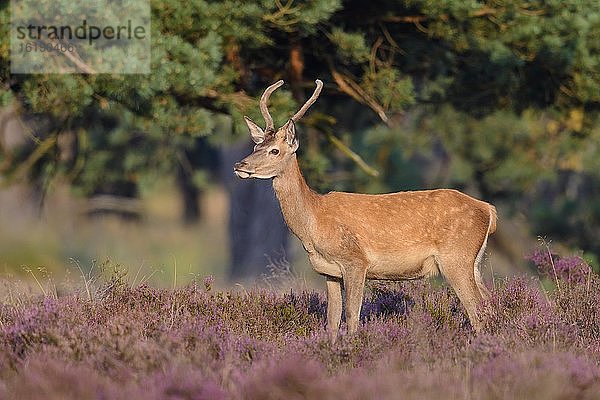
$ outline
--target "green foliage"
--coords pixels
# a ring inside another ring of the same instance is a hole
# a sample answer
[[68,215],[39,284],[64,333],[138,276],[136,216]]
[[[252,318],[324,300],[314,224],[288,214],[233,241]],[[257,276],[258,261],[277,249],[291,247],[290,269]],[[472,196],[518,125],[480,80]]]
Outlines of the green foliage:
[[342,58],[344,61],[352,63],[360,63],[368,61],[370,56],[370,50],[365,41],[365,37],[360,33],[349,33],[335,27],[328,38],[337,46],[338,56]]
[[377,99],[384,109],[393,112],[398,112],[403,110],[408,106],[414,104],[414,87],[411,79],[402,75],[399,71],[389,66],[385,66],[375,71],[369,71],[364,74],[363,83],[363,87]]
[[[237,46],[244,46],[244,51],[259,52],[273,45],[272,30],[314,32],[313,26],[329,16],[340,6],[338,1],[318,1],[279,9],[271,1],[258,4],[238,1],[212,2],[197,1],[185,8],[180,1],[152,2],[152,74],[145,75],[8,75],[8,34],[0,42],[3,80],[11,90],[2,90],[1,103],[6,104],[16,97],[24,112],[44,115],[56,121],[59,129],[34,132],[41,141],[46,137],[59,137],[65,128],[72,132],[78,132],[73,151],[80,162],[60,163],[58,141],[38,161],[61,167],[52,171],[66,173],[75,188],[85,195],[114,190],[123,185],[135,186],[143,174],[156,171],[173,172],[185,151],[195,149],[198,137],[212,135],[221,113],[234,116],[237,131],[246,132],[240,115],[244,112],[256,117],[255,102],[242,91],[234,91],[241,72],[228,62],[226,54]],[[284,91],[273,98],[272,112],[280,119],[296,107]],[[13,170],[33,152],[33,148],[23,152],[13,165]],[[43,168],[28,169],[28,178],[33,179]],[[8,22],[10,8],[3,6],[1,17]]]
[[[14,103],[26,114],[50,119],[47,128],[34,132],[38,144],[14,156],[6,173],[30,179],[65,177],[84,195],[135,187],[143,178],[158,172],[172,174],[182,162],[201,172],[207,166],[189,156],[201,143],[213,150],[246,133],[242,115],[261,121],[256,102],[265,86],[282,77],[291,84],[274,93],[270,108],[277,124],[282,124],[297,107],[317,76],[327,83],[318,104],[302,122],[311,129],[300,129],[302,164],[310,182],[319,189],[382,191],[435,186],[453,186],[480,193],[491,201],[506,200],[510,206],[533,216],[536,233],[583,231],[573,244],[595,252],[590,225],[600,221],[598,206],[584,198],[600,179],[598,160],[600,82],[600,13],[595,0],[537,1],[512,0],[502,2],[413,0],[367,3],[360,1],[319,0],[282,2],[225,0],[213,2],[152,1],[152,67],[150,75],[9,75],[8,34],[0,34],[0,104]],[[380,174],[376,180],[362,164],[348,158],[350,148]],[[8,33],[9,7],[0,7],[0,32]],[[71,132],[77,137],[70,152],[61,147],[59,138]],[[566,176],[579,176],[584,183],[568,195]],[[570,215],[562,224],[552,224],[567,208]],[[196,183],[206,182],[206,172],[197,174]]]

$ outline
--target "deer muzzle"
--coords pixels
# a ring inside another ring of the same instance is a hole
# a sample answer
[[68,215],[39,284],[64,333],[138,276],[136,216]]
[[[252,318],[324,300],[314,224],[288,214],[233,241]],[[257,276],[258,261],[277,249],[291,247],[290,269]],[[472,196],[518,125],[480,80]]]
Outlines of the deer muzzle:
[[248,170],[248,165],[246,162],[242,161],[243,162],[239,162],[234,165],[234,172],[239,178],[246,179],[250,177],[252,173]]

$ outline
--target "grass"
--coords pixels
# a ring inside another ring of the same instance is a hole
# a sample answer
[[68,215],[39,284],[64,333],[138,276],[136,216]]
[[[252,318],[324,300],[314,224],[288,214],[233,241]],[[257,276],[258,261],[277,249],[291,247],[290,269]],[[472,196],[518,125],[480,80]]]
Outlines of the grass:
[[455,294],[447,287],[424,281],[388,284],[372,283],[364,303],[361,328],[355,336],[344,335],[331,347],[324,328],[326,305],[323,293],[303,290],[276,291],[273,279],[264,286],[231,291],[214,290],[213,279],[195,280],[183,287],[162,289],[126,280],[121,273],[103,275],[105,279],[91,279],[82,272],[79,289],[48,291],[43,295],[22,292],[12,281],[0,306],[0,398],[89,399],[332,399],[397,398],[416,399],[439,398],[474,399],[591,399],[600,397],[600,280],[581,259],[540,252],[532,256],[543,279],[554,282],[554,290],[544,290],[538,277],[513,277],[497,282],[485,311],[485,332],[475,335]]
[[181,284],[191,281],[196,275],[212,275],[220,280],[224,279],[229,264],[227,250],[227,195],[216,186],[209,189],[203,201],[204,213],[201,223],[183,227],[180,220],[180,203],[171,181],[160,181],[150,192],[141,194],[146,215],[142,221],[135,223],[109,217],[90,219],[83,214],[84,201],[71,195],[66,187],[59,186],[49,193],[42,217],[28,205],[27,196],[15,190],[0,190],[0,221],[0,273],[9,274],[22,278],[35,279],[21,266],[26,265],[41,279],[36,269],[40,266],[57,280],[66,279],[65,273],[79,274],[78,267],[64,268],[75,262],[87,275],[95,263],[111,262],[126,265],[132,271],[130,278],[139,270],[138,279],[150,276],[149,281],[154,286],[170,286],[176,263],[178,271],[177,281]]

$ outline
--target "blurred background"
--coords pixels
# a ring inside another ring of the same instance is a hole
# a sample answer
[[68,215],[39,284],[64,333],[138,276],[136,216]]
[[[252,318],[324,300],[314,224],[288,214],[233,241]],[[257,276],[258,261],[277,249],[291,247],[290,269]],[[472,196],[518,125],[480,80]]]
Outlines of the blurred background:
[[221,287],[288,272],[311,286],[322,280],[311,270],[299,242],[287,231],[269,181],[240,181],[232,173],[232,165],[252,150],[243,114],[262,125],[257,101],[265,87],[281,78],[287,83],[272,96],[270,109],[277,125],[285,122],[312,93],[316,77],[326,82],[322,95],[298,126],[300,163],[309,185],[319,192],[338,190],[371,193],[444,187],[458,189],[497,205],[500,221],[484,268],[485,274],[505,275],[527,271],[526,258],[542,236],[557,250],[579,253],[598,269],[600,206],[600,118],[600,11],[596,0],[532,1],[438,1],[416,0],[392,1],[197,1],[152,1],[152,71],[150,75],[94,74],[10,75],[9,36],[10,8],[7,0],[0,3],[0,274],[25,279],[60,278],[107,267],[126,271],[129,281],[169,286],[212,275]]

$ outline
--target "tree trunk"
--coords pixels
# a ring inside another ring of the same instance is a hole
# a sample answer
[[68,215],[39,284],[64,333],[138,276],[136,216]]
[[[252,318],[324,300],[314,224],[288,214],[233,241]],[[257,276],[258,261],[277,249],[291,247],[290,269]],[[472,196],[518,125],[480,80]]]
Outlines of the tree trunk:
[[190,225],[196,223],[200,218],[201,209],[200,208],[200,200],[201,192],[193,181],[193,171],[184,167],[180,162],[177,167],[176,178],[178,188],[181,196],[182,206],[182,220],[185,225]]
[[271,180],[250,179],[244,180],[237,178],[233,172],[233,164],[252,152],[252,145],[245,140],[240,143],[225,148],[222,152],[222,175],[230,200],[229,229],[229,242],[231,258],[229,272],[230,280],[249,280],[269,272],[267,267],[269,263],[268,258],[281,258],[287,251],[289,232],[284,222],[279,205],[274,193]]

